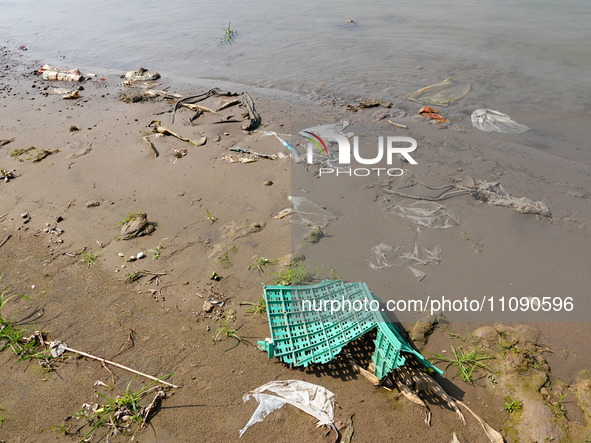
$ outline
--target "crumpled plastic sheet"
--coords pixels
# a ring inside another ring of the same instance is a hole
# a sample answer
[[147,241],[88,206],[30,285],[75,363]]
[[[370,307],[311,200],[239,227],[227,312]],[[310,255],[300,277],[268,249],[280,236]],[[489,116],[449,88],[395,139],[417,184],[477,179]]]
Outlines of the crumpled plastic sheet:
[[506,114],[496,111],[488,109],[476,109],[471,115],[472,125],[483,132],[495,132],[513,134],[520,134],[530,129],[529,127],[514,121]]
[[[316,145],[312,151],[313,164],[320,164],[324,167],[332,167],[338,165],[337,159],[338,153],[338,142],[334,139],[343,137],[347,139],[352,137],[354,133],[344,133],[343,130],[349,126],[349,122],[345,121],[340,123],[321,125],[304,129],[297,134],[308,139],[312,138],[309,133],[315,134],[319,137],[330,147],[328,157],[325,151],[320,151]],[[305,154],[307,157],[307,148]],[[310,140],[308,143],[312,143]]]
[[[399,267],[403,264],[396,264],[396,261],[407,260],[416,265],[421,265],[425,266],[431,263],[440,264],[442,251],[438,245],[432,249],[420,248],[416,240],[412,251],[403,253],[405,247],[390,245],[385,243],[381,243],[372,248],[370,253],[365,260],[369,267],[377,270],[394,267]],[[428,274],[409,265],[408,267],[419,281],[423,280]]]
[[279,219],[289,215],[291,223],[306,225],[312,227],[326,227],[332,221],[337,220],[337,218],[334,214],[314,203],[305,197],[289,196],[289,199],[292,204],[292,208],[287,208],[274,215],[274,218]]
[[526,197],[516,197],[506,192],[500,183],[496,182],[484,183],[479,181],[470,191],[471,195],[478,200],[485,202],[490,205],[514,208],[518,212],[525,214],[533,214],[548,217],[552,216],[551,212],[545,203],[541,201],[534,201]]
[[395,266],[393,263],[399,255],[399,250],[403,247],[397,246],[389,245],[385,243],[381,243],[373,247],[370,253],[366,258],[366,263],[373,269],[379,270],[380,269],[389,268]]
[[422,104],[427,104],[441,106],[445,106],[460,99],[469,93],[471,87],[469,83],[459,83],[452,79],[452,77],[449,77],[440,82],[420,89],[416,91],[409,96],[409,100]]
[[[252,398],[259,402],[259,405],[243,429],[239,431],[240,438],[248,428],[254,424],[260,422],[267,416],[274,411],[282,407],[286,404],[290,404],[296,407],[318,419],[317,426],[326,425],[334,427],[334,394],[321,386],[298,380],[285,380],[283,381],[273,381],[261,386],[253,391],[244,395],[242,400],[245,402]],[[265,390],[277,395],[265,394]]]
[[295,146],[286,139],[292,138],[291,134],[281,134],[281,135],[274,131],[255,131],[260,133],[264,136],[273,136],[281,142],[283,146],[287,149],[289,155],[293,160],[294,162],[299,163],[303,163],[304,159],[299,152]]
[[438,203],[425,201],[417,201],[405,206],[401,204],[397,204],[386,207],[384,211],[386,213],[394,214],[407,219],[416,224],[427,227],[444,229],[453,227],[459,225],[458,221],[450,210],[446,207]]
[[409,266],[408,268],[410,269],[413,274],[418,280],[418,281],[422,281],[427,275],[426,273],[417,269],[413,267]]
[[415,241],[413,251],[400,255],[400,258],[410,260],[422,265],[426,265],[431,262],[435,262],[437,263],[441,262],[441,255],[442,251],[439,246],[434,247],[431,251],[424,248],[421,249],[426,255],[426,257],[423,256],[418,245],[418,242]]

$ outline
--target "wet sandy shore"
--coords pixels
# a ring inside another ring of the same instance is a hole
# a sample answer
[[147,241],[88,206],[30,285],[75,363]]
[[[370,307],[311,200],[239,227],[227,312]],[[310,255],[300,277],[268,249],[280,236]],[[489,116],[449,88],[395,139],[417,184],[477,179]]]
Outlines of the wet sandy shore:
[[[483,441],[478,424],[469,420],[466,427],[454,422],[453,413],[435,405],[432,427],[427,427],[418,408],[392,392],[378,390],[343,363],[300,370],[289,368],[256,349],[256,341],[269,336],[267,319],[247,312],[261,297],[261,283],[271,283],[280,264],[259,272],[251,266],[260,256],[279,260],[298,250],[318,272],[318,279],[331,277],[331,270],[351,281],[365,281],[382,300],[431,296],[512,297],[572,296],[577,303],[575,312],[544,317],[506,313],[480,316],[461,313],[436,329],[424,352],[426,356],[448,349],[450,340],[483,324],[532,322],[541,332],[551,376],[572,384],[580,370],[591,367],[586,338],[591,330],[587,322],[589,275],[590,167],[583,159],[564,159],[535,146],[541,135],[534,130],[523,138],[480,133],[470,125],[470,111],[459,103],[444,111],[453,124],[442,129],[415,115],[419,106],[411,102],[394,103],[392,108],[348,110],[337,100],[314,101],[275,91],[250,90],[262,119],[262,130],[289,133],[302,125],[350,121],[350,131],[371,136],[385,133],[414,136],[419,145],[413,175],[421,182],[438,185],[460,182],[468,175],[486,181],[499,181],[511,193],[542,201],[552,210],[552,218],[520,214],[508,208],[492,207],[464,195],[444,202],[460,222],[454,229],[422,229],[384,211],[380,189],[385,177],[318,177],[315,167],[295,164],[288,158],[241,163],[229,148],[240,147],[269,155],[288,154],[276,138],[242,130],[241,110],[236,107],[199,117],[194,127],[185,123],[190,111],[180,111],[174,125],[169,118],[174,99],[123,103],[119,95],[139,93],[139,88],[121,88],[119,75],[99,72],[97,78],[83,83],[78,100],[48,94],[53,87],[72,88],[80,84],[45,82],[32,72],[42,64],[2,49],[0,87],[0,139],[16,139],[0,148],[0,168],[14,171],[15,179],[0,183],[0,241],[11,235],[0,251],[2,285],[14,282],[12,291],[28,296],[5,308],[8,315],[26,319],[27,328],[46,330],[50,338],[66,341],[71,347],[113,359],[159,377],[174,372],[173,380],[184,387],[175,391],[148,429],[138,436],[140,441],[234,441],[255,407],[241,402],[243,394],[273,379],[301,379],[324,386],[335,393],[340,421],[355,413],[355,441],[449,441],[454,430],[466,441]],[[124,388],[132,377],[121,370],[107,371],[96,362],[68,356],[52,373],[1,352],[0,404],[5,421],[0,428],[0,438],[9,441],[62,441],[77,438],[61,435],[52,425],[77,426],[62,420],[80,410],[82,403],[98,401],[92,384],[101,379],[113,394]],[[285,407],[245,433],[242,441],[329,441],[307,415]],[[424,248],[441,248],[441,263],[419,268],[428,275],[421,282],[403,265],[380,271],[366,266],[371,247],[384,242],[412,249],[416,241]],[[303,195],[337,216],[317,244],[302,242],[302,233],[286,220],[272,216],[289,205],[289,195]],[[451,389],[496,429],[504,429],[510,417],[503,409],[504,398],[492,389],[462,383],[450,368]],[[120,240],[120,223],[130,212],[145,212],[155,227],[154,233],[127,241]],[[204,146],[192,146],[173,137],[151,137],[160,156],[156,157],[141,137],[152,132],[148,124],[155,119],[190,140],[207,137]],[[215,343],[212,339],[226,314],[235,315],[232,325],[250,345],[229,338]],[[21,161],[9,153],[31,147],[56,151],[39,162]],[[160,87],[185,96],[200,93],[218,84],[191,86],[162,81]],[[410,329],[420,314],[397,316]],[[147,270],[139,280],[129,284],[125,275]],[[202,310],[206,300],[221,301],[209,313]],[[148,256],[132,263],[123,259],[142,251]],[[409,126],[407,131],[386,124],[388,118]],[[81,250],[98,256],[85,264]],[[574,406],[570,414],[584,422],[582,413]],[[219,106],[221,101],[212,98],[204,105]],[[214,271],[222,280],[209,279]]]

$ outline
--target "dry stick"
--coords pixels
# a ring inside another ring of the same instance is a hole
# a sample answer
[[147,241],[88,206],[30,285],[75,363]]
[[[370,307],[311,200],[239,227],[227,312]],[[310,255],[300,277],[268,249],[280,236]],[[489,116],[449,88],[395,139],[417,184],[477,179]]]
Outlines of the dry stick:
[[233,100],[224,104],[215,110],[218,112],[227,108],[237,105],[238,105],[242,102],[239,100]]
[[393,126],[405,129],[408,129],[408,126],[406,125],[397,123],[390,120],[387,122]]
[[6,238],[0,243],[0,247],[1,247],[13,236],[10,234],[8,234]]
[[143,135],[142,140],[146,142],[152,151],[155,157],[158,157],[159,155],[159,154],[155,147],[153,143],[148,137],[149,136],[144,136]]
[[163,380],[135,370],[125,366],[93,355],[67,347],[64,347],[63,349],[70,352],[76,353],[85,357],[93,359],[101,362],[104,364],[108,364],[152,380],[166,385],[174,388],[178,388],[180,387],[170,383]]

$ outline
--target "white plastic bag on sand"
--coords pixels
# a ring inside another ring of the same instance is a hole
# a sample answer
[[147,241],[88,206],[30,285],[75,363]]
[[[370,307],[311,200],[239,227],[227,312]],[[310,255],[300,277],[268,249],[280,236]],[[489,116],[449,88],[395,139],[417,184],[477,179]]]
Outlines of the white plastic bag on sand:
[[[244,395],[242,400],[245,402],[252,398],[259,402],[259,405],[243,429],[239,431],[240,438],[248,428],[254,424],[260,422],[270,413],[286,404],[290,404],[300,409],[318,419],[318,426],[323,425],[333,426],[334,418],[334,394],[323,387],[302,381],[296,380],[285,380],[283,381],[273,381],[261,386],[253,391]],[[265,390],[277,395],[265,394]]]
[[495,132],[513,134],[520,134],[530,129],[530,128],[514,121],[506,114],[496,111],[488,109],[476,109],[471,116],[471,120],[474,127],[484,132]]
[[445,229],[459,225],[458,221],[448,208],[440,204],[426,201],[418,201],[405,206],[398,204],[392,205],[383,210],[387,213],[392,213],[404,218],[408,219],[412,222],[419,225],[431,228],[438,228]]

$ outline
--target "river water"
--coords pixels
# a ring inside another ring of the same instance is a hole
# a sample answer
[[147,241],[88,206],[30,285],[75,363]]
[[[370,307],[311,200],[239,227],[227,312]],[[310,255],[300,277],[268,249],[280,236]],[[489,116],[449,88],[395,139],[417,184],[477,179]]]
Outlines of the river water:
[[[591,4],[586,0],[492,0],[484,2],[465,0],[374,0],[361,3],[348,0],[281,2],[262,0],[239,2],[200,0],[75,2],[60,0],[42,3],[35,0],[0,0],[0,38],[12,47],[25,45],[33,57],[48,63],[90,71],[109,69],[124,71],[142,66],[159,71],[165,79],[222,79],[245,84],[277,88],[313,96],[335,96],[350,100],[370,96],[395,101],[403,100],[414,90],[452,76],[457,80],[472,83],[472,92],[460,103],[468,112],[480,106],[502,111],[539,131],[536,147],[590,165],[588,144],[591,113],[591,26]],[[232,45],[219,45],[219,39],[229,22],[238,35]]]

